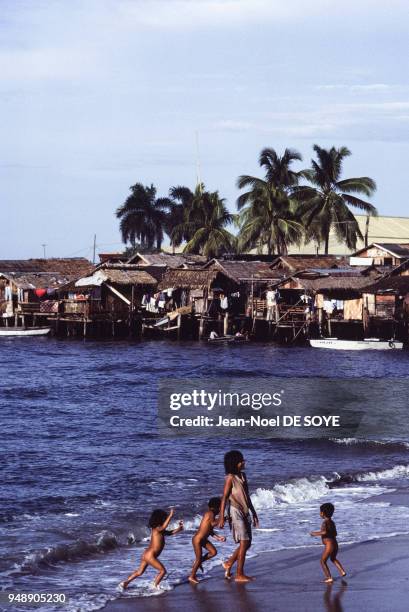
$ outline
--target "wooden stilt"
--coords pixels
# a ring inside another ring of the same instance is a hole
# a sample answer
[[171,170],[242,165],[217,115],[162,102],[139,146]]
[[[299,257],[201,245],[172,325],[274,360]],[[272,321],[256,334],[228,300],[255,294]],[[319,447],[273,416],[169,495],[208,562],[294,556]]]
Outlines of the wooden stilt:
[[227,312],[226,312],[224,316],[224,335],[228,335],[229,325],[229,316]]
[[177,337],[179,341],[181,337],[181,333],[182,317],[180,313],[177,317]]

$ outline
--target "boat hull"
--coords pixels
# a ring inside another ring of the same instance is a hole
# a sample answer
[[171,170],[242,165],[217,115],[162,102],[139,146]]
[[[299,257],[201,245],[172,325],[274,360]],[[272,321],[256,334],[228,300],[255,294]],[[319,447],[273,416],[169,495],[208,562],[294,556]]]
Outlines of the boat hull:
[[244,337],[239,337],[231,335],[232,336],[222,336],[214,338],[210,338],[209,337],[208,342],[212,344],[240,344],[248,342],[248,338]]
[[28,328],[4,327],[2,327],[4,328],[0,328],[0,337],[24,337],[41,336],[45,336],[49,334],[52,328],[48,327]]
[[334,338],[324,338],[320,339],[310,340],[310,345],[314,348],[320,348],[340,350],[399,350],[403,348],[403,343],[393,340],[387,341],[383,341],[376,339],[371,339],[358,341],[346,340],[341,340]]

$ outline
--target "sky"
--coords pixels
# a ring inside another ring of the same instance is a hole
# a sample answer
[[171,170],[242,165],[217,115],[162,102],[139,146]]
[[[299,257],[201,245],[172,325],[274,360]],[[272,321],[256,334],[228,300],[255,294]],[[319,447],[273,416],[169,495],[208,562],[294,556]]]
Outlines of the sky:
[[235,210],[237,177],[241,174],[263,175],[257,159],[263,147],[274,147],[280,155],[286,147],[298,149],[304,157],[298,168],[307,167],[313,155],[312,146],[346,146],[353,152],[344,165],[344,176],[372,176],[379,186],[372,200],[382,215],[409,216],[408,198],[405,190],[409,153],[409,6],[407,0],[344,0],[338,3],[323,0],[123,0],[0,0],[0,259],[42,257],[45,249],[47,257],[90,256],[95,233],[98,253],[123,249],[115,212],[129,194],[129,187],[137,182],[156,185],[159,196],[165,196],[172,185],[196,186],[199,158],[200,176],[209,190],[218,190],[231,210]]

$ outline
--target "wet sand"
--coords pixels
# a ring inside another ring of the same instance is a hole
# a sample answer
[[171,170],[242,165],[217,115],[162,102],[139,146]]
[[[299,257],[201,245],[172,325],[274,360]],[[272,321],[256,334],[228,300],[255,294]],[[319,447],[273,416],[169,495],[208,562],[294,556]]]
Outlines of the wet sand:
[[407,612],[409,587],[409,536],[397,536],[342,547],[339,556],[348,573],[347,579],[341,579],[334,568],[333,575],[335,581],[333,585],[324,585],[319,561],[321,546],[299,549],[265,553],[247,561],[246,572],[256,578],[253,582],[242,585],[224,579],[221,567],[217,567],[197,586],[182,584],[158,597],[133,598],[127,595],[107,604],[105,612],[250,612],[282,611],[335,612]]

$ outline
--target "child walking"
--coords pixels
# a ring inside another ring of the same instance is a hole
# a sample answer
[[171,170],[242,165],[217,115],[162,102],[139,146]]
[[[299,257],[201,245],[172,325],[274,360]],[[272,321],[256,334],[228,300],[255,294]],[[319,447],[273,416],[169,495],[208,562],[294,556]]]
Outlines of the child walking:
[[258,527],[259,523],[257,515],[250,498],[247,479],[244,472],[245,460],[242,453],[236,450],[227,452],[224,458],[224,463],[226,475],[218,525],[223,529],[225,521],[225,510],[227,509],[228,517],[234,541],[239,545],[230,558],[223,564],[226,578],[230,579],[233,565],[237,562],[235,581],[240,582],[250,582],[252,578],[244,574],[244,567],[246,554],[251,545],[252,537],[252,527],[250,517],[251,511],[254,527]]
[[124,581],[119,584],[121,588],[126,589],[131,581],[142,575],[149,564],[151,566],[158,571],[154,581],[154,586],[158,587],[160,583],[167,573],[165,568],[158,558],[163,550],[165,543],[165,536],[174,535],[183,530],[183,521],[179,521],[179,526],[172,530],[168,531],[167,528],[174,514],[174,510],[172,507],[168,513],[161,509],[154,510],[151,515],[149,521],[149,526],[151,529],[151,538],[149,546],[144,550],[139,568],[135,571]]
[[321,537],[325,547],[320,561],[325,577],[324,583],[332,583],[333,579],[327,564],[328,558],[332,561],[338,570],[342,577],[346,576],[346,572],[337,557],[338,551],[337,532],[335,523],[332,519],[335,509],[334,505],[331,503],[326,503],[320,506],[320,515],[323,520],[320,531],[314,531],[309,535],[314,536]]
[[[208,503],[208,509],[203,516],[199,527],[192,539],[193,548],[196,556],[189,578],[189,581],[194,584],[198,584],[199,582],[196,575],[199,568],[203,570],[202,563],[216,556],[217,551],[213,544],[207,539],[211,536],[218,541],[225,542],[227,538],[218,535],[214,533],[214,528],[218,522],[216,518],[220,513],[221,497],[212,497]],[[204,548],[208,551],[202,556],[202,549]]]

